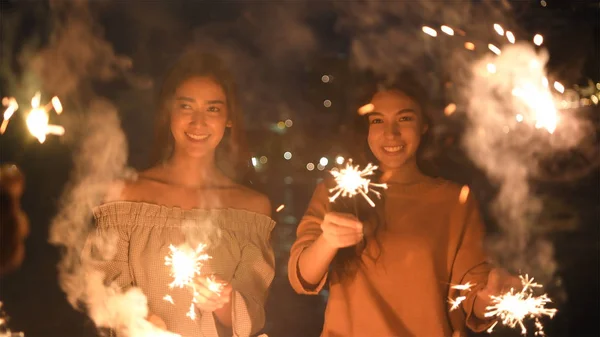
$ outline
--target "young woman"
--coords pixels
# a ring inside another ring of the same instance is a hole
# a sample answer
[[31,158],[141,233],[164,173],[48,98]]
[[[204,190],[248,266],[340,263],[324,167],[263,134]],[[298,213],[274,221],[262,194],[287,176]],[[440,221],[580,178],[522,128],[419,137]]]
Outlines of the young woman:
[[[249,168],[244,143],[241,114],[236,103],[233,79],[220,60],[213,56],[192,52],[183,56],[166,76],[159,96],[156,126],[156,165],[140,173],[135,181],[127,182],[118,199],[107,202],[93,211],[97,224],[96,235],[102,236],[112,232],[118,232],[117,253],[113,260],[102,264],[108,281],[115,281],[122,287],[134,286],[141,288],[147,298],[150,314],[148,320],[161,327],[185,337],[251,336],[262,328],[265,321],[264,305],[266,294],[274,275],[274,255],[268,239],[275,222],[270,218],[271,208],[269,200],[263,195],[240,184]],[[203,276],[196,279],[196,294],[185,288],[168,288],[171,282],[170,267],[165,265],[165,258],[170,252],[169,245],[178,246],[185,243],[195,248],[198,243],[207,243],[206,253],[213,257],[202,268]],[[217,280],[226,284],[220,294],[209,289],[206,275],[214,275]],[[187,316],[193,296],[194,301],[195,321]],[[163,299],[167,294],[172,297],[174,305]]]
[[[489,294],[499,294],[505,284],[516,280],[497,269],[491,272],[484,255],[482,244],[484,231],[476,204],[472,197],[461,197],[461,187],[442,179],[429,177],[423,173],[418,164],[418,154],[429,127],[426,115],[427,97],[412,80],[401,78],[403,82],[390,88],[375,92],[366,108],[367,112],[358,118],[358,137],[362,143],[356,148],[365,150],[365,156],[355,156],[355,164],[370,162],[379,166],[379,171],[373,180],[388,183],[382,199],[373,198],[377,205],[373,209],[358,195],[355,200],[337,199],[333,202],[329,201],[329,189],[334,186],[331,180],[319,184],[297,231],[297,239],[291,250],[288,272],[293,289],[302,294],[318,294],[328,278],[330,290],[321,337],[404,336],[464,336],[466,326],[475,331],[481,331],[493,323],[484,317],[485,308],[490,302]],[[451,311],[448,298],[467,296],[459,309]],[[476,285],[469,291],[452,290],[450,286],[468,283]],[[352,207],[356,200],[358,207]]]

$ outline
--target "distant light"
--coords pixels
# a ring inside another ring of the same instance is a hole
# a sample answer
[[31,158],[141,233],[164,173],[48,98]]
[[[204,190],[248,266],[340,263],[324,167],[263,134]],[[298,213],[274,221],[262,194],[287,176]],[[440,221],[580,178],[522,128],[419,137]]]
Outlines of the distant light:
[[324,170],[325,167],[323,165],[319,164],[317,165],[317,169],[321,171]]
[[596,83],[596,87],[599,91],[600,89],[600,83]]
[[340,156],[337,156],[336,158],[336,162],[338,165],[342,165],[343,164],[345,160],[344,157]]
[[516,121],[518,122],[522,122],[524,118],[523,119],[523,115],[519,114],[517,114],[516,117]]
[[444,113],[446,116],[450,116],[451,115],[455,112],[457,107],[455,103],[449,103],[444,109]]
[[599,103],[599,99],[598,96],[594,95],[591,95],[590,98],[592,102],[596,105]]
[[554,83],[554,87],[558,92],[563,93],[564,93],[565,88],[564,87],[560,82],[555,81]]
[[255,168],[258,164],[258,162],[256,157],[252,157],[252,164]]
[[487,69],[489,73],[496,73],[497,70],[495,64],[491,63],[488,63],[487,65]]
[[288,176],[284,178],[284,183],[288,185],[293,183],[293,178],[289,176]]
[[288,151],[284,153],[284,157],[286,160],[290,160],[292,157],[292,153]]
[[276,212],[279,212],[285,208],[285,206],[286,205],[282,204],[276,209]]
[[494,24],[493,27],[496,32],[501,36],[504,36],[504,30],[501,25],[497,24]]
[[539,34],[536,34],[533,39],[534,44],[537,44],[535,45],[540,46],[543,42],[543,36]]
[[358,109],[359,116],[360,115],[364,115],[373,112],[374,108],[374,105],[370,103],[364,105]]
[[293,126],[293,121],[291,119],[287,119],[284,123],[287,128],[288,126],[288,128]]
[[547,2],[545,0],[541,0],[540,3],[542,7],[546,7],[547,6]]
[[466,50],[471,50],[471,51],[475,49],[475,45],[471,42],[465,42],[464,46]]
[[324,83],[329,83],[331,79],[330,76],[326,75],[324,75],[321,77],[321,81]]
[[285,127],[285,123],[283,121],[279,121],[277,124],[277,127],[280,129],[284,129]]
[[327,101],[326,99],[323,103],[323,105],[327,108],[331,107],[332,103],[331,101],[327,99]]
[[437,35],[437,31],[432,28],[427,26],[423,26],[422,29],[424,33],[433,37],[436,37]]
[[315,169],[315,165],[313,163],[309,163],[306,165],[306,169],[309,171],[313,171]]
[[441,31],[447,34],[448,35],[452,36],[454,35],[454,31],[451,27],[444,25],[441,26]]
[[265,156],[261,156],[259,160],[261,164],[266,164],[268,160],[269,159]]
[[489,50],[496,54],[496,55],[500,55],[501,54],[501,50],[496,46],[492,44],[488,44],[488,46]]
[[506,36],[508,40],[511,44],[514,44],[516,40],[514,35],[511,31],[507,31],[506,34]]
[[322,157],[319,161],[319,164],[323,166],[327,166],[328,164],[328,159],[326,157]]

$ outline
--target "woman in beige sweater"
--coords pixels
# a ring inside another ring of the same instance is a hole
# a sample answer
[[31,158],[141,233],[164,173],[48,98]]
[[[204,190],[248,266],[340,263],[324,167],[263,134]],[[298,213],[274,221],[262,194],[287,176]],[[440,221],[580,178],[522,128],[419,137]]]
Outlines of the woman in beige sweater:
[[[265,321],[264,305],[266,294],[274,275],[274,257],[269,239],[274,223],[270,216],[271,208],[269,200],[264,196],[238,183],[250,168],[244,141],[242,125],[243,119],[235,100],[234,84],[231,76],[220,60],[213,56],[192,52],[183,56],[167,74],[159,96],[156,129],[156,165],[140,173],[137,179],[126,183],[118,198],[102,205],[93,210],[97,225],[94,235],[104,237],[112,234],[118,236],[116,256],[111,261],[101,261],[99,265],[106,275],[107,283],[115,282],[122,288],[133,286],[141,288],[147,298],[150,314],[148,319],[155,324],[184,337],[250,336],[262,329]],[[194,249],[198,243],[207,243],[207,253],[211,256],[202,269],[203,276],[195,280],[195,295],[187,288],[169,288],[171,282],[170,267],[165,265],[165,258],[170,252],[169,245],[178,246],[186,243]],[[206,275],[214,275],[217,280],[226,284],[220,294],[209,289]],[[195,320],[187,316],[193,296]],[[175,304],[162,299],[169,294]]]
[[[333,183],[330,179],[318,185],[308,208],[297,230],[297,239],[291,250],[288,272],[293,289],[302,294],[318,294],[329,278],[329,292],[322,337],[464,336],[466,326],[475,331],[482,331],[493,322],[484,317],[485,308],[490,302],[489,294],[499,294],[506,285],[514,285],[515,279],[498,269],[491,269],[485,258],[482,243],[484,232],[476,202],[463,191],[461,198],[461,187],[448,181],[423,174],[416,161],[422,139],[429,127],[425,112],[426,96],[415,83],[406,78],[401,78],[402,82],[391,88],[377,91],[361,110],[358,130],[367,153],[363,158],[355,157],[355,164],[369,162],[379,165],[380,170],[374,179],[388,184],[381,200],[373,197],[377,206],[373,209],[359,195],[355,201],[339,198],[332,202],[328,200]],[[451,311],[448,299],[464,295],[466,298],[458,309]],[[468,283],[477,285],[469,291],[452,290],[450,286]]]

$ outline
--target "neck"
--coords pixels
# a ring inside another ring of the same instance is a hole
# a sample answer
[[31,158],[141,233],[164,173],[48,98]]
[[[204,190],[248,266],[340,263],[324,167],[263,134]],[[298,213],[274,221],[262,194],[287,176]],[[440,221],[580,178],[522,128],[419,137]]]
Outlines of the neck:
[[172,157],[165,163],[165,167],[168,173],[169,179],[173,184],[186,187],[195,188],[206,186],[215,183],[221,176],[221,175],[214,162],[214,155],[210,155],[200,158],[192,158],[174,153]]
[[426,177],[419,169],[416,163],[417,162],[413,160],[408,162],[398,168],[388,168],[384,166],[386,165],[381,165],[383,173],[381,180],[383,182],[390,183],[405,184],[414,183],[422,180]]

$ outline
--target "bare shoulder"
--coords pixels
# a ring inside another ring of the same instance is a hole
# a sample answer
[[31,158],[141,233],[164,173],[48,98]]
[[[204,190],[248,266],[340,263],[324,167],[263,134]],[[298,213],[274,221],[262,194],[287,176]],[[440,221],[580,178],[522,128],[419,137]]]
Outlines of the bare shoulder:
[[243,200],[244,208],[249,211],[265,215],[270,217],[272,213],[271,204],[269,198],[265,195],[242,185],[238,185],[238,188],[240,200]]
[[142,200],[150,194],[152,193],[153,189],[150,185],[154,179],[158,179],[160,177],[160,173],[154,168],[153,168],[140,172],[133,178],[115,181],[110,188],[109,198],[107,198],[106,202],[113,201],[137,201]]

